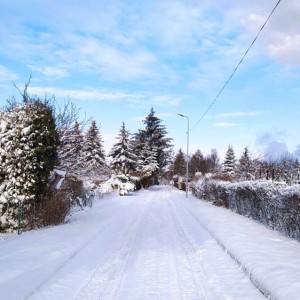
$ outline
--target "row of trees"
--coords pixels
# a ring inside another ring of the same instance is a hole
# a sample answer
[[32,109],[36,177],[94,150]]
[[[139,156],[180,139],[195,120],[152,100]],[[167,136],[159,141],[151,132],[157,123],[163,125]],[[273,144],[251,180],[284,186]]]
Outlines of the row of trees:
[[109,155],[112,159],[111,165],[117,174],[124,175],[136,175],[144,188],[154,184],[158,184],[160,178],[166,171],[166,169],[171,160],[172,148],[171,139],[167,137],[167,131],[161,120],[156,116],[152,107],[150,112],[143,122],[145,126],[145,128],[132,135],[130,133],[126,128],[124,123],[123,123],[117,138],[118,142],[114,144]]
[[[0,231],[14,231],[19,226],[18,222],[21,218],[20,211],[23,215],[23,228],[29,228],[50,224],[42,218],[50,214],[49,208],[57,206],[59,210],[52,214],[61,214],[61,218],[55,218],[62,222],[69,209],[72,198],[83,194],[79,187],[83,187],[83,180],[90,180],[102,182],[110,177],[113,172],[128,179],[131,174],[146,188],[150,185],[158,183],[160,177],[164,172],[169,162],[172,150],[171,139],[167,137],[167,131],[161,120],[156,116],[153,107],[143,122],[145,127],[132,136],[123,123],[116,141],[110,153],[111,163],[108,163],[104,150],[102,137],[96,121],[84,122],[78,122],[78,110],[70,103],[65,104],[61,110],[54,99],[42,99],[28,95],[26,85],[23,93],[21,102],[11,99],[8,106],[0,110]],[[71,186],[71,191],[63,190],[58,197],[56,189],[59,175],[66,173],[72,180],[67,185]],[[53,172],[56,168],[61,172]],[[84,131],[89,123],[88,129]],[[57,202],[53,203],[54,198]]]
[[167,131],[161,120],[155,115],[155,111],[151,108],[150,112],[143,122],[146,128],[139,130],[136,134],[131,134],[123,121],[118,136],[116,137],[117,141],[113,146],[108,156],[112,161],[108,164],[103,148],[103,143],[101,135],[95,121],[93,121],[87,133],[83,135],[79,123],[76,119],[73,126],[65,127],[60,130],[61,142],[58,149],[60,164],[60,168],[66,170],[70,173],[80,176],[98,176],[111,174],[110,168],[118,175],[123,175],[127,176],[134,174],[141,179],[142,184],[145,188],[152,184],[157,184],[160,176],[164,173],[167,166],[169,164],[172,151],[171,139],[167,137]]
[[[231,180],[242,181],[247,180],[264,179],[276,181],[284,181],[289,184],[300,182],[300,163],[296,158],[288,156],[275,160],[267,160],[263,158],[255,157],[250,153],[246,146],[242,154],[239,158],[236,158],[235,152],[232,146],[229,145],[222,164],[220,162],[217,151],[214,148],[209,155],[204,156],[200,150],[197,150],[189,159],[189,176],[192,180],[197,173],[205,174],[208,173],[221,173],[227,175]],[[181,176],[185,176],[186,168],[186,158],[181,149],[180,149],[175,157],[173,167],[173,174]]]

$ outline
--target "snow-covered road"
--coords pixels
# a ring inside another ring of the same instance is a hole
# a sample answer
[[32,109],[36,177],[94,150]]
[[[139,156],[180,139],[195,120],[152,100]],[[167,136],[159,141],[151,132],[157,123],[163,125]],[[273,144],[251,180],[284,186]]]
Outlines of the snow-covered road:
[[25,233],[20,236],[0,242],[0,299],[155,299],[266,299],[250,280],[243,270],[224,250],[203,226],[203,223],[195,212],[197,201],[186,201],[184,193],[169,187],[154,187],[150,190],[133,193],[127,197],[116,196],[97,202],[93,208],[75,214],[70,223],[52,228]]

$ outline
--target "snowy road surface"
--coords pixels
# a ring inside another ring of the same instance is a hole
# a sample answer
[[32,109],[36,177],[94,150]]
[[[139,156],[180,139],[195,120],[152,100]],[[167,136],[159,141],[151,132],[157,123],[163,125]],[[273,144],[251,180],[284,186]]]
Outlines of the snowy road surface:
[[137,192],[125,197],[116,196],[97,202],[93,208],[75,214],[70,223],[55,227],[26,233],[0,242],[0,299],[161,299],[266,299],[250,280],[243,270],[224,250],[203,226],[203,222],[196,213],[198,200],[192,199],[186,201],[184,193],[168,187],[155,187],[150,190]]

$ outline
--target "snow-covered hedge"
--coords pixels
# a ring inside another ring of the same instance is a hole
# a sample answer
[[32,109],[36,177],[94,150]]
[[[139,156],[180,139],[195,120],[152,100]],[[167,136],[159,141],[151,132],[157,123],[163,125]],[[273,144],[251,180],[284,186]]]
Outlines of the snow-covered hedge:
[[129,177],[123,174],[118,174],[120,175],[112,175],[110,179],[103,183],[100,188],[100,192],[103,194],[111,192],[115,190],[118,190],[119,195],[123,196],[128,194],[130,192],[135,190],[135,185],[130,181]]
[[277,230],[288,236],[295,238],[300,239],[300,185],[288,186],[281,183],[274,183],[267,181],[248,181],[239,183],[235,183],[213,180],[205,178],[196,182],[193,186],[193,193],[199,198],[204,199],[214,204],[226,207],[233,211],[258,221],[275,230]]

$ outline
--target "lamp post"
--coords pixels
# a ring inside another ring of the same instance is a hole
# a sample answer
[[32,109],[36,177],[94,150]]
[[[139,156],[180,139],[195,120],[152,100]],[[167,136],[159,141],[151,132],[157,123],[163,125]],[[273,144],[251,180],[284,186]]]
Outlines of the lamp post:
[[189,118],[185,115],[181,114],[177,114],[180,116],[186,118],[188,123],[187,124],[187,151],[186,168],[186,198],[188,198],[188,192],[189,186],[188,182],[189,172]]

